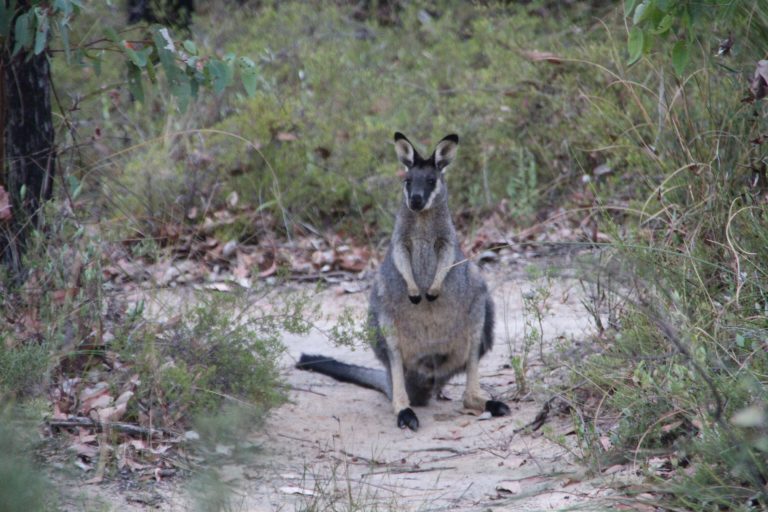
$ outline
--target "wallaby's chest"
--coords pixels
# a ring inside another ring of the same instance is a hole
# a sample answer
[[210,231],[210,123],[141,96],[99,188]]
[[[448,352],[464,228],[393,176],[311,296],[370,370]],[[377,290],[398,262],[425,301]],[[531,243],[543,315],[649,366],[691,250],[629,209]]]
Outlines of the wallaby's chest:
[[414,238],[406,240],[406,247],[410,255],[412,269],[415,281],[421,289],[425,289],[430,286],[437,269],[437,243],[436,239],[422,238]]

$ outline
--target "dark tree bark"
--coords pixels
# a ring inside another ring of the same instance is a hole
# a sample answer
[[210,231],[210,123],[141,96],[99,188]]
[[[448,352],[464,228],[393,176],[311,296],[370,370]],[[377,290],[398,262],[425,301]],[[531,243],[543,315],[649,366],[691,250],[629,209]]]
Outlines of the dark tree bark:
[[[2,49],[0,60],[3,81],[0,118],[4,119],[2,184],[11,196],[13,219],[0,229],[0,246],[2,260],[16,275],[21,269],[21,258],[29,230],[37,226],[41,205],[52,196],[55,159],[54,134],[52,119],[49,63],[45,53],[35,56],[22,51],[14,57],[9,56],[14,41],[10,41]],[[26,2],[20,2],[20,7],[24,8]]]

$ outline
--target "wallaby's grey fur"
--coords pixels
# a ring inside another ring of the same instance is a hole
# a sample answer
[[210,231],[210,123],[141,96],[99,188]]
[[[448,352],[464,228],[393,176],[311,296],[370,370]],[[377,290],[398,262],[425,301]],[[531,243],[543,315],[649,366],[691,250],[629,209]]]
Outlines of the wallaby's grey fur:
[[467,383],[463,399],[465,408],[485,409],[497,416],[509,414],[510,410],[504,403],[488,399],[479,386],[478,365],[480,357],[493,346],[494,304],[476,265],[466,259],[460,248],[449,212],[444,172],[456,155],[458,136],[453,134],[443,138],[429,158],[423,159],[404,135],[395,133],[395,147],[398,158],[406,170],[403,186],[404,198],[397,216],[389,250],[375,278],[370,298],[369,323],[376,336],[374,352],[386,367],[386,372],[347,364],[320,356],[302,355],[297,367],[322,373],[343,381],[351,382],[382,391],[392,402],[399,426],[416,430],[420,423],[410,406],[426,405],[430,397],[438,394],[450,378],[460,372],[467,372]]

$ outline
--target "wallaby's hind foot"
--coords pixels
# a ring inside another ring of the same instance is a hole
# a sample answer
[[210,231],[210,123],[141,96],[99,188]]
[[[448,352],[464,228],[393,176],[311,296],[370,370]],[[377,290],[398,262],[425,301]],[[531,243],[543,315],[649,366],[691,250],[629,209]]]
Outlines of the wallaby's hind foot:
[[506,416],[511,414],[511,410],[509,406],[504,403],[500,401],[492,400],[488,400],[485,404],[485,411],[490,412],[493,417]]
[[414,432],[418,430],[419,426],[419,421],[413,410],[410,408],[406,408],[401,410],[398,414],[397,423],[399,428],[403,429],[407,427]]

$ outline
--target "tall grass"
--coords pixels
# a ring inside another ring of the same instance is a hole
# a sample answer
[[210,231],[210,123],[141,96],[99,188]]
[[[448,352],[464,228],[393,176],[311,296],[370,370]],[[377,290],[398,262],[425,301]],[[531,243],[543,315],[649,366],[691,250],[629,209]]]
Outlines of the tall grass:
[[[608,429],[614,449],[640,468],[645,468],[669,507],[691,510],[754,510],[768,507],[766,451],[768,447],[768,372],[767,264],[762,252],[766,242],[765,149],[761,141],[767,127],[765,102],[745,102],[748,80],[765,42],[742,40],[738,55],[727,61],[713,57],[717,48],[705,43],[700,49],[699,68],[682,77],[675,77],[666,63],[651,57],[635,69],[615,72],[615,86],[626,99],[625,114],[607,120],[625,127],[624,136],[614,143],[642,149],[627,160],[619,178],[634,184],[634,193],[617,203],[618,184],[594,191],[602,204],[597,214],[614,241],[609,251],[619,265],[597,268],[594,272],[619,274],[614,292],[627,300],[617,328],[600,339],[604,350],[574,371],[602,395],[594,423]],[[654,471],[644,462],[652,455],[669,457],[664,472]],[[592,100],[604,113],[618,106],[609,100]],[[767,18],[753,18],[755,32],[765,31]],[[595,442],[592,447],[599,463],[604,449]],[[620,413],[618,422],[607,421],[608,411]]]

